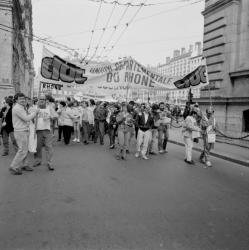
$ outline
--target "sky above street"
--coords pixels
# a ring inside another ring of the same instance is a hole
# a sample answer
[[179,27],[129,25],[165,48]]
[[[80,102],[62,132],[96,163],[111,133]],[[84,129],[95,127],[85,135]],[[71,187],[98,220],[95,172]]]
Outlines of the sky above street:
[[[99,0],[32,0],[33,6],[33,32],[35,36],[47,38],[77,50],[83,57],[92,58],[95,60],[102,60],[106,59],[115,61],[123,57],[131,56],[144,65],[155,65],[165,62],[167,56],[172,56],[174,49],[180,49],[203,39],[203,17],[201,13],[204,9],[204,1],[196,0],[118,0],[119,4],[112,4],[95,2]],[[43,44],[34,41],[33,45],[35,58],[35,66],[36,72],[39,67],[41,62]],[[55,48],[47,46],[48,49],[62,57],[67,56],[66,52]],[[121,4],[130,3],[134,5],[144,3],[150,6],[134,6],[120,5]],[[105,0],[109,2],[113,0]]]

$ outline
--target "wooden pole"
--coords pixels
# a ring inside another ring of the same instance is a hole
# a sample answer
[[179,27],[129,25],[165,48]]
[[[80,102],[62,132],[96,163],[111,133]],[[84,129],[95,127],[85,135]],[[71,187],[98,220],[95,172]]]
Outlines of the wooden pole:
[[[40,80],[39,85],[38,96],[37,107],[38,109],[38,105],[40,101],[41,91],[41,82]],[[38,118],[38,114],[36,114],[35,121],[35,132],[36,132],[37,127],[37,123],[38,119],[36,118]],[[35,137],[35,133],[34,132],[34,134]]]
[[126,95],[126,103],[128,103],[128,97],[129,87],[129,83],[128,81],[126,88],[127,88]]
[[213,106],[211,92],[211,88],[209,80],[208,73],[207,65],[206,58],[204,58],[206,73],[206,79],[208,83],[209,87],[209,96],[210,106],[212,107]]

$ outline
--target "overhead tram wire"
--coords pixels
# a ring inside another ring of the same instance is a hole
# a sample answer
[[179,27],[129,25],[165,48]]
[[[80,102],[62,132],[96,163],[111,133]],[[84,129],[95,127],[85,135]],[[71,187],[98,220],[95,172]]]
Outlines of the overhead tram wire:
[[183,8],[199,3],[205,1],[203,0],[196,0],[196,1],[189,3],[188,4],[177,7],[170,9],[164,10],[148,16],[142,17],[134,21],[134,23],[136,23],[140,21],[146,20],[153,17],[167,13],[173,11],[178,10],[182,8]]
[[[143,5],[147,7],[150,6],[155,6],[168,4],[177,3],[189,2],[192,0],[174,0],[174,1],[158,2],[154,3],[150,3]],[[139,4],[133,4],[129,2],[124,3],[122,2],[116,1],[118,0],[112,1],[101,0],[104,2],[102,3],[109,4],[116,4],[120,6],[125,6],[129,4],[130,4],[131,7],[138,7],[141,5]],[[96,2],[100,2],[100,0],[89,0],[87,1]]]
[[[133,20],[128,23],[126,23],[126,27],[123,30],[119,37],[115,43],[110,49],[108,54],[108,56],[111,52],[116,46],[127,29],[128,27],[131,23],[131,22],[135,23],[139,21],[140,20],[144,20],[148,18],[154,17],[154,16],[163,14],[169,12],[176,10],[177,10],[182,7],[187,7],[187,6],[195,4],[204,1],[202,0],[197,0],[197,1],[190,3],[190,4],[175,8],[159,12],[153,15],[142,18],[140,18],[134,21],[134,20],[136,16],[140,10],[141,8],[136,12],[134,18],[131,19]],[[144,2],[146,3],[147,0]],[[141,7],[143,7],[142,5]]]
[[24,37],[31,38],[35,41],[37,42],[41,42],[42,43],[50,46],[55,45],[60,47],[64,49],[65,50],[66,50],[76,51],[76,49],[69,48],[68,46],[58,43],[54,41],[49,40],[46,38],[42,38],[33,34],[28,34],[22,31],[18,31],[16,30],[12,27],[2,24],[0,24],[0,26],[2,26],[6,28],[10,29],[16,32],[20,33],[24,35]]
[[91,32],[91,35],[89,45],[87,49],[86,55],[85,56],[81,61],[81,63],[83,63],[87,57],[89,53],[91,46],[94,34],[98,20],[100,12],[102,6],[103,0],[100,0],[100,3],[97,13],[94,24],[93,28]]
[[[177,2],[183,2],[181,3],[187,2],[188,2],[188,3],[184,5],[174,8],[169,9],[162,11],[156,13],[151,15],[139,18],[133,21],[133,23],[138,23],[136,22],[142,21],[147,19],[152,18],[159,15],[173,11],[176,11],[183,8],[199,3],[205,1],[203,0],[195,0],[197,1],[191,0],[180,0]],[[123,26],[127,24],[125,23],[121,23],[122,17],[119,21],[117,25],[115,25],[116,27],[121,26]],[[113,26],[108,26],[110,27],[104,27],[106,31],[107,30],[113,28]],[[96,29],[93,31],[103,30],[103,28],[98,28],[100,29]],[[50,39],[50,42],[52,43],[59,44],[55,42]],[[91,32],[90,29],[89,31],[85,31],[85,33]],[[45,40],[44,38],[40,38],[38,39]],[[77,51],[77,49],[70,49],[73,50]],[[193,2],[189,3],[191,1]],[[125,14],[121,15],[124,16],[124,15]],[[134,0],[130,0],[132,1]]]
[[[171,40],[171,41],[173,40],[177,40],[185,38],[193,38],[198,37],[201,35],[199,34],[194,34],[196,35],[187,36],[171,37],[167,39],[156,40],[142,41],[127,43],[120,44],[117,46],[115,47],[124,47],[137,45],[140,46],[138,45],[149,44],[160,43]],[[100,46],[99,49],[103,49],[105,47]],[[112,47],[108,48],[111,49],[111,48]],[[85,50],[86,52],[86,49]]]
[[102,33],[100,37],[94,52],[93,54],[88,61],[89,62],[94,58],[100,45],[105,33],[111,19],[115,10],[117,5],[115,4],[114,4],[112,9],[111,10],[110,14],[108,18],[105,26],[102,31]]
[[101,50],[100,57],[101,57],[105,50],[108,46],[111,41],[111,40],[113,37],[122,20],[127,12],[129,7],[131,6],[129,5],[127,5],[125,9],[120,18],[115,26],[113,26],[113,30],[109,38],[105,44],[105,47],[104,45],[102,52]]
[[73,49],[68,47],[68,46],[54,42],[55,41],[46,41],[46,39],[36,36],[32,34],[28,34],[24,32],[16,30],[12,27],[6,26],[8,25],[0,24],[3,28],[0,27],[0,30],[13,34],[22,34],[24,37],[29,38],[30,38],[35,42],[41,43],[41,44],[49,46],[63,51],[68,53],[72,52],[76,52],[77,50],[78,49]]
[[[50,39],[48,43],[47,40],[48,39],[35,36],[34,34],[32,35],[28,34],[30,35],[25,35],[26,37],[30,37],[36,42],[44,44],[58,49],[66,52],[71,51],[78,51],[78,49],[73,49],[66,46],[58,43],[53,41]],[[204,0],[200,0],[193,2],[180,6],[176,8],[169,9],[162,11],[156,13],[149,16],[142,17],[135,20],[132,22],[134,23],[148,19],[166,13],[173,11],[180,10],[178,9],[184,8],[201,2]],[[16,32],[8,31],[10,30],[0,29],[7,32],[13,33],[18,32],[12,28],[14,27],[8,27],[7,25],[7,29],[8,28],[15,31]],[[87,30],[83,32],[84,33],[88,33],[92,31],[91,30]],[[122,26],[126,25],[125,23],[121,23],[118,25]],[[107,27],[106,30],[113,28],[113,26],[109,26],[111,27]],[[95,31],[101,30],[104,28],[97,28],[99,29],[95,29]],[[188,2],[193,0],[189,0],[187,1],[178,1],[181,2]],[[82,32],[78,33],[73,33],[76,34],[81,34],[83,33]],[[0,25],[4,26],[5,25],[1,24]],[[66,36],[68,35],[64,35],[62,36]],[[59,47],[61,46],[63,46],[64,47]],[[37,39],[34,38],[37,37]]]
[[68,46],[58,43],[54,41],[49,40],[46,38],[42,38],[33,34],[28,34],[22,31],[18,31],[16,30],[12,27],[2,24],[0,24],[0,26],[2,26],[9,29],[15,31],[11,33],[15,33],[14,32],[24,35],[24,37],[31,38],[36,42],[39,42],[46,45],[53,46],[54,46],[54,45],[58,47],[58,46],[64,50],[72,51],[76,51],[76,49],[69,48]]
[[133,16],[132,17],[128,23],[126,23],[126,25],[121,33],[114,44],[111,48],[106,56],[109,55],[116,46],[121,39],[124,34],[128,28],[129,26],[134,20],[138,14],[139,12],[142,8],[146,4],[147,0],[145,0],[145,2],[140,4],[140,6]]
[[[174,11],[176,11],[180,9],[185,8],[187,7],[201,2],[205,0],[197,0],[197,1],[186,4],[175,8],[169,9],[162,11],[156,13],[152,15],[139,18],[133,21],[133,23],[137,23],[137,22],[145,20],[153,17],[167,13]],[[106,44],[102,50],[102,51],[99,56],[100,57],[102,57],[103,51],[104,53],[105,49],[106,51],[108,46],[106,46],[107,44],[106,42]],[[127,25],[127,23],[122,23],[124,24],[119,24],[120,26],[123,25]],[[114,33],[116,30],[113,31],[113,32]],[[111,46],[110,49],[111,51]],[[117,28],[117,25],[116,26]],[[112,35],[113,37],[113,34]]]
[[[173,1],[169,3],[188,3],[185,5],[183,5],[172,9],[168,9],[163,11],[158,12],[149,16],[142,17],[134,21],[134,23],[147,19],[151,18],[158,15],[161,15],[169,11],[172,11],[180,9],[198,3],[202,2],[205,0],[200,0],[196,1],[192,0],[182,0],[177,1]],[[86,31],[72,33],[57,35],[52,37],[52,38],[61,37],[66,37],[76,35],[81,35],[86,34],[92,32],[92,29],[88,29],[90,30],[84,30]],[[104,27],[100,28],[98,28],[94,30],[94,32],[98,31],[102,31]],[[110,27],[106,27],[106,30],[112,29],[114,27],[112,26],[108,26]],[[119,26],[125,26],[125,23],[120,23]],[[115,26],[119,27],[116,25],[115,25]]]

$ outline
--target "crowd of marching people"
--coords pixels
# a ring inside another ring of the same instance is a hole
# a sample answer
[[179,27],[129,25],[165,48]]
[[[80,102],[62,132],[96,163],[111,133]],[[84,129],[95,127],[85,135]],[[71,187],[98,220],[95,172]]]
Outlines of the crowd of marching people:
[[[40,95],[39,100],[35,98],[31,100],[21,93],[17,93],[14,97],[10,96],[6,98],[3,106],[0,111],[1,131],[3,146],[3,151],[2,156],[7,156],[9,153],[9,137],[11,140],[16,154],[10,166],[11,173],[15,175],[21,175],[23,171],[33,171],[34,168],[42,164],[42,148],[45,147],[46,159],[46,164],[49,170],[53,172],[54,168],[52,163],[55,137],[59,141],[63,140],[66,147],[71,143],[83,143],[87,146],[90,142],[96,144],[99,140],[100,145],[104,145],[106,134],[109,138],[109,145],[110,150],[115,150],[115,156],[117,160],[126,160],[128,155],[132,150],[132,142],[136,141],[136,148],[135,157],[145,160],[149,160],[149,155],[163,154],[167,153],[167,145],[169,137],[169,131],[173,120],[179,121],[180,113],[178,109],[173,109],[165,102],[149,104],[145,103],[139,104],[133,101],[118,103],[110,103],[92,100],[79,102],[73,99],[68,98],[64,101],[55,101],[52,96]],[[202,138],[203,150],[199,159],[205,168],[212,166],[210,159],[210,152],[214,145],[215,139],[215,121],[213,107],[208,108],[205,113],[200,110],[197,104],[193,105],[187,104],[183,113],[182,128],[182,134],[185,147],[185,162],[190,165],[194,164],[192,157],[192,153],[193,143],[197,142]]]

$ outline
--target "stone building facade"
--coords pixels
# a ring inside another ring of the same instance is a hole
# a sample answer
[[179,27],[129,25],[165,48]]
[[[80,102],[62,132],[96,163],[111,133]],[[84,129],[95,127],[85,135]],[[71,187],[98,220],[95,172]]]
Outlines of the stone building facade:
[[0,101],[5,96],[16,93],[21,91],[28,96],[32,95],[34,79],[34,73],[33,58],[34,58],[32,46],[33,35],[32,24],[32,7],[31,0],[0,0],[0,54],[1,58],[0,63]]
[[[249,0],[206,0],[204,14],[204,25],[203,54],[206,58],[208,73],[210,84],[209,86],[201,90],[201,98],[199,101],[204,109],[210,105],[210,96],[214,107],[217,121],[219,127],[223,132],[231,137],[243,137],[249,133]],[[237,143],[245,145],[249,145],[249,138],[245,140],[230,140],[234,143]]]
[[[159,73],[163,75],[171,76],[182,77],[186,75],[194,70],[203,63],[202,58],[203,57],[202,50],[202,46],[201,42],[197,42],[193,45],[190,45],[188,49],[182,47],[181,50],[174,50],[173,57],[166,57],[166,63],[158,65],[154,70]],[[182,90],[161,91],[165,98],[165,92],[170,103],[179,104],[185,105],[188,98],[189,89],[180,89]],[[192,91],[194,98],[200,98],[200,88],[193,88]],[[156,93],[159,94],[161,93]]]

